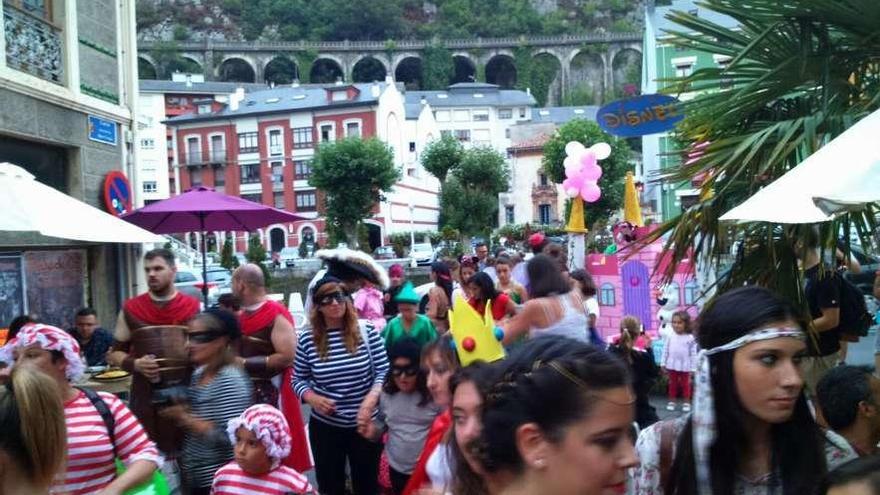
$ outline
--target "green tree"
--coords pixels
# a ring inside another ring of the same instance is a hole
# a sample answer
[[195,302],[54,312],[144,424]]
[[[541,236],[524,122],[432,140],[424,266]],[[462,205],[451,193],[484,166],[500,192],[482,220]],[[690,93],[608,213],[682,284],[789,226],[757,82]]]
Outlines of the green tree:
[[[667,169],[664,179],[672,184],[702,175],[702,200],[665,224],[648,241],[668,233],[674,268],[692,249],[718,256],[734,242],[738,245],[736,258],[727,276],[720,281],[720,290],[749,283],[769,286],[793,300],[804,301],[793,247],[804,227],[768,223],[720,224],[719,217],[799,163],[826,142],[880,105],[880,71],[874,61],[880,56],[880,40],[876,36],[876,20],[880,14],[880,3],[868,2],[857,5],[849,1],[806,0],[784,4],[769,0],[707,0],[700,5],[733,18],[740,25],[733,30],[684,12],[675,12],[669,17],[682,28],[673,31],[674,44],[693,50],[732,57],[728,68],[705,68],[694,72],[690,77],[668,81],[670,94],[688,90],[698,95],[683,106],[687,117],[678,127],[678,139],[685,143],[709,143],[699,160]],[[874,207],[821,225],[821,237],[830,249],[841,231],[849,243],[849,230],[853,225],[864,240],[874,227]],[[722,81],[733,81],[733,87],[719,91]]]
[[429,143],[422,154],[421,163],[424,168],[438,179],[442,188],[449,172],[459,166],[465,156],[465,151],[459,140],[449,135],[444,135],[440,139]]
[[248,239],[248,247],[245,256],[248,262],[256,264],[260,267],[264,275],[266,283],[266,287],[269,287],[271,275],[266,265],[266,258],[267,252],[261,241],[260,236],[256,233],[250,233]]
[[440,198],[441,215],[445,226],[457,229],[462,235],[467,246],[470,237],[487,232],[497,223],[498,201],[498,193],[508,190],[510,174],[504,157],[490,147],[476,147],[466,150],[458,166],[451,170],[442,190]]
[[585,213],[588,226],[597,220],[606,220],[623,206],[623,188],[626,171],[631,169],[630,163],[631,151],[625,140],[608,135],[594,122],[581,119],[575,119],[563,125],[545,145],[543,151],[543,169],[552,181],[560,183],[566,178],[563,163],[566,155],[565,147],[568,142],[577,141],[588,147],[600,142],[607,142],[613,150],[609,157],[598,162],[604,172],[598,182],[603,194],[597,202],[585,204]]
[[224,242],[221,252],[221,260],[220,262],[221,266],[229,270],[233,270],[239,266],[238,258],[234,254],[232,239],[231,237],[227,237]]
[[454,65],[451,52],[441,45],[431,44],[422,49],[422,72],[423,76],[422,85],[422,90],[436,90],[445,89],[449,84],[450,80],[454,74]]
[[351,138],[324,144],[318,149],[313,162],[310,184],[325,193],[325,215],[328,223],[339,228],[345,235],[350,246],[357,247],[357,226],[363,219],[368,217],[377,201],[382,200],[383,194],[391,189],[400,178],[400,173],[393,161],[393,152],[389,146],[374,138],[365,140]]

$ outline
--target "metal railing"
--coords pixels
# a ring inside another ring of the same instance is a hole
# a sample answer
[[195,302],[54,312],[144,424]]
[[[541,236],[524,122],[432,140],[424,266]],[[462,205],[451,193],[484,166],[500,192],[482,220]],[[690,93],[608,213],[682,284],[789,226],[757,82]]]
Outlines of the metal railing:
[[6,49],[6,62],[8,66],[21,71],[52,82],[61,84],[63,76],[62,40],[60,29],[46,21],[24,12],[4,2],[3,9],[4,30]]

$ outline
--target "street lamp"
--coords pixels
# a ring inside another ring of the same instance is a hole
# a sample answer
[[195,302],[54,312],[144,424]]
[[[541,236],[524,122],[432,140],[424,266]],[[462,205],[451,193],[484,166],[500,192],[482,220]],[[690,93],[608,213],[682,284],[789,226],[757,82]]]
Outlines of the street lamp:
[[417,266],[416,258],[413,255],[413,251],[415,243],[414,217],[414,211],[415,207],[411,200],[408,204],[410,215],[410,235],[411,239],[410,250],[410,259],[411,257],[410,266],[414,268]]

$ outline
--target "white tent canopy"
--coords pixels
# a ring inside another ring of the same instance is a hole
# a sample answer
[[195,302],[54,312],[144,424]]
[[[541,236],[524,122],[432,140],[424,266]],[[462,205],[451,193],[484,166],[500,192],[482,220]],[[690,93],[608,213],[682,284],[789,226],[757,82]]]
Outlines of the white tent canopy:
[[33,175],[22,168],[4,161],[0,167],[0,231],[38,232],[47,236],[82,241],[108,243],[137,243],[164,242],[164,238],[154,234],[89,205],[35,180]]
[[876,111],[858,122],[784,175],[755,194],[743,203],[724,214],[720,220],[757,221],[797,224],[830,221],[837,212],[880,200],[880,111]]

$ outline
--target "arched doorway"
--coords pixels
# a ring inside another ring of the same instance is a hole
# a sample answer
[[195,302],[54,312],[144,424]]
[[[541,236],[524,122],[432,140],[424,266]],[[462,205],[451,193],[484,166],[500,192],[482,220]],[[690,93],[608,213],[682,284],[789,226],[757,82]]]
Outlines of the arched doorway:
[[512,88],[516,85],[517,79],[517,75],[514,61],[510,56],[504,55],[496,55],[486,64],[486,79],[488,83],[497,85],[503,88],[508,89]]
[[386,69],[382,62],[372,57],[364,57],[355,64],[353,68],[352,75],[353,82],[365,83],[364,82],[384,81],[386,76]]
[[279,227],[275,227],[270,230],[270,248],[273,253],[281,251],[286,245],[286,235],[283,229]]
[[315,61],[311,69],[310,76],[310,82],[318,84],[334,83],[338,80],[342,80],[344,76],[343,71],[339,64],[335,60],[324,58]]
[[246,60],[238,58],[230,58],[223,62],[218,69],[219,80],[226,82],[242,82],[253,83],[256,79],[254,68]]

